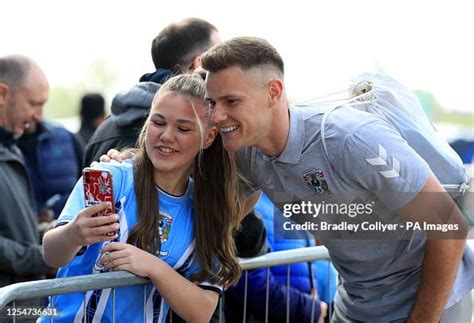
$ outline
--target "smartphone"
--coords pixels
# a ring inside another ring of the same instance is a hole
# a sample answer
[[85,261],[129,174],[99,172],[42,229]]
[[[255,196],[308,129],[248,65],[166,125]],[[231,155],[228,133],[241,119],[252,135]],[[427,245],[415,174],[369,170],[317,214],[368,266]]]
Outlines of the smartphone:
[[115,213],[114,206],[113,183],[112,173],[108,170],[91,168],[85,168],[82,173],[83,177],[84,188],[85,204],[86,207],[92,206],[101,203],[106,202],[110,202],[111,206],[93,216],[107,216]]

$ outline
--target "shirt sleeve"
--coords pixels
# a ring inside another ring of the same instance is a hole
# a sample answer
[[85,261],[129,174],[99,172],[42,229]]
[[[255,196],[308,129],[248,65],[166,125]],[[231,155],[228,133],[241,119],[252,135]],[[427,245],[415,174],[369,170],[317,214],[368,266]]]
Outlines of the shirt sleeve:
[[380,119],[375,119],[363,124],[346,135],[345,139],[341,140],[339,144],[334,140],[329,151],[331,163],[344,181],[350,185],[374,194],[391,210],[399,209],[411,201],[423,188],[427,183],[430,173],[429,165],[408,144],[388,123]]
[[[197,259],[197,255],[194,253],[192,257],[190,262],[182,267],[177,269],[180,274],[188,279],[190,279],[194,275],[198,273],[201,269],[201,265]],[[211,281],[211,276],[208,276],[205,280],[196,282],[193,283],[203,289],[208,290],[214,291],[220,295],[223,293],[223,286],[219,284],[213,283]],[[215,261],[213,270],[216,272],[219,264]]]
[[222,295],[223,291],[223,285],[213,284],[207,281],[203,281],[205,282],[200,282],[196,284],[201,288],[205,290],[210,290],[215,292],[219,295]]

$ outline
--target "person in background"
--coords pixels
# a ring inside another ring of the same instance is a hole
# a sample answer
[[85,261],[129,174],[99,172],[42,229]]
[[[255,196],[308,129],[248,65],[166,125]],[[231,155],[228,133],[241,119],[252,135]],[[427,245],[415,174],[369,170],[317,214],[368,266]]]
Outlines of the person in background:
[[85,149],[84,165],[89,165],[112,148],[119,149],[126,147],[135,147],[139,133],[146,119],[150,109],[152,99],[162,83],[174,75],[193,72],[200,64],[200,55],[220,41],[217,28],[207,21],[197,18],[189,18],[169,24],[152,40],[151,55],[156,70],[141,77],[140,82],[127,91],[117,94],[112,101],[111,114],[99,127],[91,138]]
[[[42,109],[48,98],[49,86],[45,75],[39,66],[29,58],[19,55],[0,57],[0,287],[16,283],[41,279],[51,270],[43,260],[37,227],[37,214],[35,208],[35,202],[27,170],[20,150],[17,145],[17,138],[24,133],[30,124],[36,122],[37,111]],[[39,300],[17,301],[16,305],[26,306],[39,305]]]
[[458,154],[462,160],[464,164],[473,164],[474,162],[474,140],[464,139],[458,139],[450,143],[450,145]]
[[80,116],[81,122],[80,128],[76,135],[79,140],[84,148],[87,144],[95,131],[104,120],[105,118],[105,101],[102,95],[98,93],[88,93],[83,96],[81,100],[80,112]]
[[33,188],[35,199],[37,212],[41,223],[47,223],[52,220],[57,218],[62,210],[68,197],[81,174],[82,168],[83,148],[75,135],[59,124],[53,122],[43,117],[43,108],[35,110],[34,120],[25,131],[23,135],[19,138],[18,143],[24,157]]

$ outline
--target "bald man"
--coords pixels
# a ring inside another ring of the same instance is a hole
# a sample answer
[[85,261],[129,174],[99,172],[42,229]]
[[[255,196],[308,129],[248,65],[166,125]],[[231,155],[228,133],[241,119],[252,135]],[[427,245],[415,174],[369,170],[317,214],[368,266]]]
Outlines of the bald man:
[[50,270],[43,261],[37,228],[37,219],[32,189],[22,155],[16,143],[16,139],[21,135],[30,124],[36,122],[38,111],[42,109],[48,98],[49,85],[43,72],[37,64],[27,57],[17,55],[0,58],[0,287],[19,282],[41,279]]

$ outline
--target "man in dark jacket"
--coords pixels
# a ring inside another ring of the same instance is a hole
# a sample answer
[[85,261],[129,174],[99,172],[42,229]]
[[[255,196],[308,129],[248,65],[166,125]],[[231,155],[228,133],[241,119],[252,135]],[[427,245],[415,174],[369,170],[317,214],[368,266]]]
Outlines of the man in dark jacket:
[[22,136],[18,139],[18,145],[23,154],[33,188],[37,211],[41,222],[48,221],[58,217],[64,206],[66,201],[80,176],[82,170],[83,148],[73,133],[72,133],[60,125],[47,120],[43,119],[42,111],[38,111],[35,117],[37,122],[31,124]]
[[160,85],[173,75],[184,73],[192,73],[200,64],[200,55],[220,41],[217,28],[208,22],[197,18],[188,18],[171,24],[164,28],[152,42],[151,54],[156,71],[142,76],[139,83],[127,91],[119,94],[112,100],[111,115],[97,129],[86,146],[84,158],[84,166],[90,165],[92,161],[97,161],[101,155],[106,154],[109,149],[120,149],[126,147],[134,147],[140,131],[149,112],[152,100]]
[[32,190],[27,171],[20,151],[16,144],[16,138],[21,135],[31,122],[35,122],[35,112],[43,107],[48,98],[48,83],[44,74],[34,62],[24,56],[8,56],[0,58],[0,287],[19,282],[39,279],[50,270],[43,261],[37,228],[37,218]]

